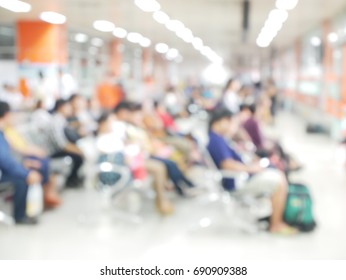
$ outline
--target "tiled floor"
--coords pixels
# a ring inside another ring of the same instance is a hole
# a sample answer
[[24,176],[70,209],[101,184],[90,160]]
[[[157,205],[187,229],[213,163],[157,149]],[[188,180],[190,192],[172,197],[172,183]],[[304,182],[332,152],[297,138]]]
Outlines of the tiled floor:
[[[294,116],[284,114],[279,117],[274,131],[268,131],[280,136],[285,147],[303,162],[305,169],[296,176],[295,180],[306,183],[310,186],[315,200],[315,212],[319,227],[314,233],[290,237],[281,237],[262,232],[254,234],[244,233],[227,224],[233,217],[224,218],[220,203],[210,203],[203,197],[196,199],[179,199],[174,197],[176,204],[176,215],[163,219],[155,213],[149,198],[143,201],[141,211],[143,221],[138,224],[124,221],[115,214],[111,207],[107,208],[101,195],[93,190],[64,191],[64,205],[59,210],[43,214],[40,226],[34,227],[17,227],[7,228],[0,225],[0,259],[110,259],[133,260],[153,260],[164,257],[166,260],[179,258],[179,261],[200,260],[213,256],[214,260],[227,258],[231,260],[248,259],[346,259],[346,171],[342,165],[343,151],[334,142],[323,136],[307,136],[304,132],[304,127]],[[133,204],[138,204],[138,196],[132,195],[126,198]],[[212,220],[211,226],[204,228],[199,227],[200,221],[207,223]]]

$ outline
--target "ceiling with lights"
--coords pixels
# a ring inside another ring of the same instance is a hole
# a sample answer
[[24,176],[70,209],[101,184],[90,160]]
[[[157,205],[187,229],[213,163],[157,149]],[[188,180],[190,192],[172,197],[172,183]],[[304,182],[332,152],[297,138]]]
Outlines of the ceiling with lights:
[[[74,41],[81,43],[90,42],[97,47],[102,45],[104,41],[117,37],[126,43],[152,49],[166,57],[168,60],[180,62],[201,61],[205,63],[224,64],[228,65],[234,63],[240,56],[255,57],[259,54],[267,52],[271,47],[281,47],[291,43],[295,38],[317,26],[322,20],[336,14],[346,8],[346,1],[339,0],[250,0],[249,29],[244,41],[242,22],[243,0],[119,0],[22,0],[0,0],[0,23],[10,24],[19,19],[39,19],[56,24],[66,23],[70,29],[75,31]],[[320,44],[320,38],[311,38],[311,43],[316,45]],[[329,40],[336,40],[335,36],[332,31]]]

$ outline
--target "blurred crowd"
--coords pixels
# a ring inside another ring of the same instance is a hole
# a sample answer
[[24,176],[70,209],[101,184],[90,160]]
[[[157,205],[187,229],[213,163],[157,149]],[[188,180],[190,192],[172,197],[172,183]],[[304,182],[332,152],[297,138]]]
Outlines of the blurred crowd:
[[[279,142],[266,136],[262,128],[266,125],[274,124],[276,112],[280,105],[279,93],[273,80],[243,85],[236,79],[230,79],[224,89],[217,90],[203,86],[188,86],[182,90],[169,86],[158,98],[146,100],[140,103],[130,99],[121,84],[114,85],[106,81],[98,86],[94,96],[88,97],[75,92],[46,95],[47,88],[43,84],[43,75],[41,74],[42,83],[31,97],[25,97],[13,86],[5,84],[0,92],[0,183],[10,182],[14,187],[12,199],[14,207],[13,215],[17,224],[37,224],[37,217],[29,217],[26,213],[26,196],[31,185],[42,184],[45,209],[58,208],[63,202],[58,178],[65,161],[60,161],[58,168],[52,168],[52,162],[67,158],[70,162],[68,172],[64,175],[63,189],[74,188],[82,188],[86,185],[83,167],[88,159],[80,144],[85,139],[93,139],[97,152],[96,164],[109,163],[113,166],[127,167],[131,175],[130,181],[140,181],[150,177],[152,186],[156,193],[155,204],[157,211],[162,215],[174,215],[174,205],[166,193],[173,192],[182,197],[194,197],[204,191],[188,176],[189,170],[195,166],[210,168],[206,162],[205,150],[219,170],[248,174],[241,181],[231,177],[222,180],[224,190],[231,192],[239,190],[256,195],[265,194],[270,197],[272,208],[269,230],[276,233],[287,234],[295,234],[295,230],[284,223],[283,218],[289,174],[301,168],[294,158],[288,154]],[[182,130],[177,123],[194,117],[201,112],[208,112],[207,126],[208,144],[204,150],[194,134]],[[121,175],[114,170],[101,170],[97,175],[97,184],[111,186],[116,185]]]

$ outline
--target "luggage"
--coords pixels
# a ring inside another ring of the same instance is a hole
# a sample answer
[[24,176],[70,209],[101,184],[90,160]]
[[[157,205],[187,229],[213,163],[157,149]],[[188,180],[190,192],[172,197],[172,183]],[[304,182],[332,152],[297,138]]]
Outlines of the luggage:
[[290,183],[289,187],[286,205],[284,213],[284,221],[288,224],[298,229],[303,232],[308,232],[312,231],[316,227],[316,223],[314,218],[312,206],[312,200],[309,189],[305,185],[296,183]]

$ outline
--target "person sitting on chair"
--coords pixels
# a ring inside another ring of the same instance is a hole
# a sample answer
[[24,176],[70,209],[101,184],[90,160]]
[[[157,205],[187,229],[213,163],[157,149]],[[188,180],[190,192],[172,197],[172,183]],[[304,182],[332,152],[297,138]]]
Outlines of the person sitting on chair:
[[272,212],[269,229],[271,233],[289,234],[294,234],[295,230],[287,225],[283,220],[283,215],[287,194],[288,185],[283,173],[274,169],[265,169],[260,166],[259,162],[254,162],[246,165],[242,160],[240,156],[232,147],[227,144],[226,139],[232,127],[232,113],[227,110],[220,110],[212,113],[209,122],[209,142],[207,148],[213,160],[218,168],[225,171],[242,172],[250,174],[250,178],[243,182],[243,186],[236,185],[234,178],[228,178],[223,180],[223,184],[224,188],[230,191],[241,188],[240,192],[248,193],[252,193],[256,195],[267,194],[271,196]]
[[29,186],[34,184],[41,183],[42,179],[40,174],[36,171],[26,169],[24,166],[17,162],[11,153],[10,146],[5,137],[3,131],[4,127],[10,123],[10,106],[5,102],[0,102],[0,175],[0,183],[10,182],[14,187],[14,195],[13,199],[14,207],[14,217],[16,224],[32,225],[37,223],[37,218],[29,218],[26,214],[26,201]]

